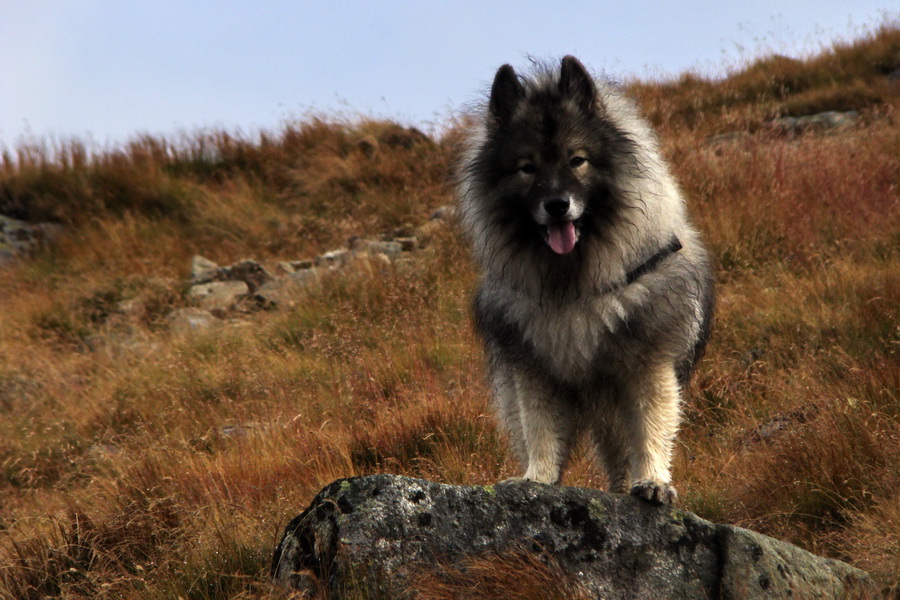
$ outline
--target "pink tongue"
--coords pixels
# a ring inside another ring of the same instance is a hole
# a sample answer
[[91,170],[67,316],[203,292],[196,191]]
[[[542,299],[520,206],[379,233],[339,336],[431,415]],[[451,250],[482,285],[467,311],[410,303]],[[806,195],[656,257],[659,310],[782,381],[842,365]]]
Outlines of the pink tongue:
[[574,249],[576,242],[576,234],[573,222],[569,221],[548,226],[549,236],[548,242],[552,250],[558,254],[568,254]]

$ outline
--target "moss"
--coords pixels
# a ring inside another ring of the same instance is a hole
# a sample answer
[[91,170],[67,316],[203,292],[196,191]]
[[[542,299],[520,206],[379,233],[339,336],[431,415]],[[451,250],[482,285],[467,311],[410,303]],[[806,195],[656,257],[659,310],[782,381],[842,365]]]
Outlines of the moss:
[[674,522],[680,523],[685,521],[689,517],[688,513],[679,509],[673,507],[669,509],[669,518]]
[[589,501],[588,508],[588,513],[591,519],[600,523],[602,523],[608,520],[608,513],[605,505],[600,500],[595,498]]

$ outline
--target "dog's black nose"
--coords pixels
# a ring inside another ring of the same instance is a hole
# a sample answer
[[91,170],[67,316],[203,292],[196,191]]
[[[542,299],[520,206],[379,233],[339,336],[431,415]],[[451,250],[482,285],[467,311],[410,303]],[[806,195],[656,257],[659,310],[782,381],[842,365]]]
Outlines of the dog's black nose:
[[549,216],[556,218],[564,216],[568,212],[570,204],[567,199],[559,198],[553,198],[544,201],[543,205],[544,209]]

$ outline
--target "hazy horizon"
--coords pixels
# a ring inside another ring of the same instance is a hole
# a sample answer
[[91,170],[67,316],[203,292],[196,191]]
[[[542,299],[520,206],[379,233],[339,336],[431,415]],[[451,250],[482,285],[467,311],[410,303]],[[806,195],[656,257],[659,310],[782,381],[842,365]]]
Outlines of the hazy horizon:
[[900,14],[883,0],[858,0],[851,6],[835,1],[759,2],[744,7],[703,0],[667,5],[639,0],[623,5],[553,6],[535,2],[424,4],[346,2],[337,7],[304,2],[277,1],[255,4],[242,0],[220,4],[202,0],[148,4],[90,0],[75,4],[52,0],[36,0],[19,6],[0,5],[0,52],[7,58],[0,66],[0,148],[12,148],[30,141],[64,141],[75,138],[99,147],[119,145],[141,134],[171,136],[208,129],[248,133],[279,128],[285,122],[311,112],[388,118],[430,131],[483,93],[499,64],[527,65],[527,57],[550,58],[575,53],[591,70],[618,78],[658,79],[689,71],[716,77],[770,51],[803,58],[839,40],[851,40]]

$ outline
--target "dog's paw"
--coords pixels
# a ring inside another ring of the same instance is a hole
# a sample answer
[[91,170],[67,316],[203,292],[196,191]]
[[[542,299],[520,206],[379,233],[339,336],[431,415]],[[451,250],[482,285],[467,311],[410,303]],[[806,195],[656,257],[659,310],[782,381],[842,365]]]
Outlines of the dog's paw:
[[634,484],[631,490],[631,495],[636,496],[655,504],[674,504],[677,500],[677,492],[671,484],[667,483],[662,483],[651,480],[643,480]]
[[531,480],[525,477],[519,476],[514,477],[510,477],[500,481],[497,485],[513,484],[525,482],[530,482]]

